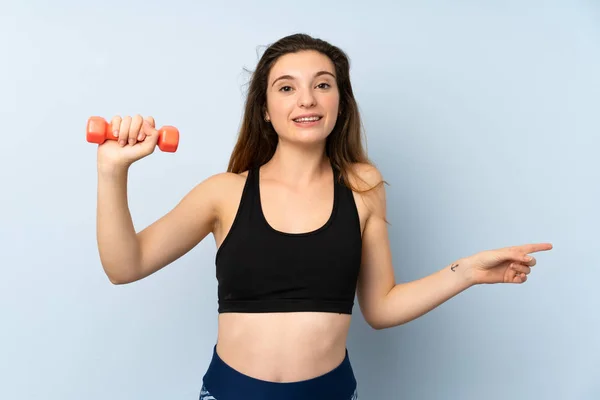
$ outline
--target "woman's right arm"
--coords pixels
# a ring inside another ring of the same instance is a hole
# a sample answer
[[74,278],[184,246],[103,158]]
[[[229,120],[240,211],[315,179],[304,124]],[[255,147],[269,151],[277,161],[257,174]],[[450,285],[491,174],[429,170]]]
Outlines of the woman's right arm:
[[194,247],[213,230],[218,219],[219,196],[223,192],[221,184],[226,173],[214,175],[195,187],[167,214],[140,232],[136,233],[128,205],[127,194],[128,172],[130,164],[152,153],[156,147],[158,136],[153,117],[143,118],[140,114],[132,117],[114,117],[110,122],[118,141],[109,140],[98,146],[97,239],[100,259],[103,268],[110,281],[116,284],[130,283],[141,279],[155,272],[176,260]]
[[113,172],[99,171],[98,181],[97,236],[100,259],[104,270],[111,282],[115,284],[126,284],[145,278],[176,260],[192,249],[212,231],[218,218],[218,194],[222,192],[219,183],[221,174],[210,177],[195,187],[168,213],[138,233],[135,231],[127,200],[127,170],[121,169]]

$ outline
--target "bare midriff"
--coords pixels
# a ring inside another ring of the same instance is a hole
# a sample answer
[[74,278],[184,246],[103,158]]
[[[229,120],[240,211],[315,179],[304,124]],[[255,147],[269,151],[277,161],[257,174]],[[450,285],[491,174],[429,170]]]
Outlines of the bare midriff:
[[296,382],[310,379],[326,374],[341,364],[345,357],[347,337],[351,319],[351,315],[345,314],[314,312],[290,312],[288,313],[223,313],[219,315],[217,349],[217,353],[224,362],[236,371],[256,379],[273,382]]

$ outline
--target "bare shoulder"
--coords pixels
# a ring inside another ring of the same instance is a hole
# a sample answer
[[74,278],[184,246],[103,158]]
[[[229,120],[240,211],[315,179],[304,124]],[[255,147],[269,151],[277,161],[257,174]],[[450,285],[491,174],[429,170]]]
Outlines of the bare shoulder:
[[193,188],[191,194],[205,195],[209,193],[213,200],[216,201],[216,205],[229,198],[237,192],[242,190],[247,178],[247,171],[239,174],[228,172],[217,173],[208,177]]
[[205,182],[212,194],[212,199],[216,213],[217,223],[221,223],[225,220],[228,220],[230,215],[234,215],[238,207],[239,203],[248,175],[248,170],[240,173],[222,172],[209,177]]
[[[350,185],[353,187],[354,195],[364,207],[364,211],[367,218],[374,214],[385,218],[386,211],[385,182],[382,174],[377,167],[371,164],[363,163],[353,163],[348,175]],[[363,207],[359,207],[360,212]]]
[[368,190],[379,185],[383,182],[383,177],[381,173],[377,167],[371,164],[363,163],[353,163],[351,167],[351,172],[350,176],[351,182],[354,186],[358,187],[360,191]]
[[205,179],[202,183],[206,183],[210,185],[218,187],[225,188],[232,185],[237,185],[245,182],[247,175],[247,171],[239,174],[228,172],[223,172],[217,173]]

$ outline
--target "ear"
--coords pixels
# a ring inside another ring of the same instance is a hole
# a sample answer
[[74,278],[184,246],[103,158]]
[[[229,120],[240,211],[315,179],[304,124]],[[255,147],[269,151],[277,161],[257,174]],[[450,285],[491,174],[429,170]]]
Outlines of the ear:
[[268,112],[266,110],[264,114],[264,119],[266,122],[270,122],[270,117]]

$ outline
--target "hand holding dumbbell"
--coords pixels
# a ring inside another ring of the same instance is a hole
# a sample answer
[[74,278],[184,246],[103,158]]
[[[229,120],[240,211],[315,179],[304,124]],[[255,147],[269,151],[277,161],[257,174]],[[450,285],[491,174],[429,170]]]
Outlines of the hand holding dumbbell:
[[179,144],[179,131],[174,126],[164,126],[158,130],[155,129],[154,119],[150,117],[144,118],[138,114],[132,117],[113,117],[110,123],[103,118],[95,116],[88,119],[86,133],[87,142],[99,144],[98,149],[99,163],[105,165],[127,166],[136,161],[152,153],[157,146],[164,152],[175,152]]
[[[118,132],[118,129],[113,130],[113,128],[104,118],[95,116],[89,118],[87,125],[86,137],[88,142],[93,143],[101,144],[105,142],[105,140],[113,140],[117,141],[120,139],[126,140],[120,135],[115,136],[114,131]],[[157,144],[160,149],[165,152],[174,152],[177,150],[179,142],[179,131],[174,126],[163,126],[158,132],[158,137]],[[127,139],[130,139],[129,134]]]

